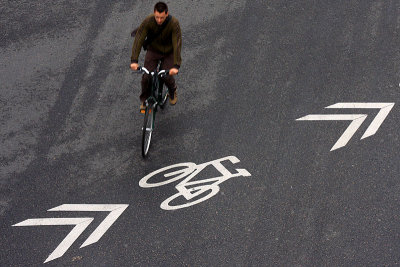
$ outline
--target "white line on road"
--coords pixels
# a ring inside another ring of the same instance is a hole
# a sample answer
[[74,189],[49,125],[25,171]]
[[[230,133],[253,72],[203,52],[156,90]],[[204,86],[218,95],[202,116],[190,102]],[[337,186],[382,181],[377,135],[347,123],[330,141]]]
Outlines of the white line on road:
[[[345,146],[361,125],[363,123],[367,116],[366,114],[317,114],[315,115],[309,115],[302,117],[296,120],[306,120],[310,121],[325,120],[352,120],[352,122],[345,131],[332,148],[331,151],[335,150],[344,146]],[[361,138],[362,139],[366,138],[375,134],[392,109],[395,103],[336,103],[325,108],[332,109],[332,108],[339,109],[380,109],[380,110],[371,123]]]
[[75,241],[93,220],[93,218],[43,218],[39,219],[28,219],[12,226],[42,226],[59,225],[57,226],[66,225],[76,225],[57,247],[49,256],[44,263],[51,261],[64,255],[64,254]]
[[92,244],[97,242],[112,225],[124,211],[129,205],[127,204],[118,204],[116,205],[112,204],[66,204],[47,210],[49,211],[110,211],[110,213],[94,231],[82,245],[81,248]]
[[375,134],[378,130],[381,125],[388,115],[395,104],[396,103],[338,103],[333,105],[326,107],[327,108],[353,109],[380,109],[380,110],[361,138],[362,139],[366,138]]
[[[62,225],[76,225],[72,230],[49,256],[44,263],[51,261],[64,255],[64,254],[93,220],[95,218],[40,218],[36,219],[29,219],[12,226],[39,226]],[[81,246],[81,248],[97,242],[102,237],[129,205],[127,204],[66,204],[47,210],[49,211],[84,211],[88,212],[97,211],[108,211],[110,213],[101,223]]]
[[342,115],[308,115],[304,117],[297,119],[298,120],[318,121],[323,120],[353,120],[345,131],[337,141],[330,151],[332,151],[345,146],[364,121],[366,119],[367,115],[363,114],[354,114],[356,115],[348,114],[346,114]]

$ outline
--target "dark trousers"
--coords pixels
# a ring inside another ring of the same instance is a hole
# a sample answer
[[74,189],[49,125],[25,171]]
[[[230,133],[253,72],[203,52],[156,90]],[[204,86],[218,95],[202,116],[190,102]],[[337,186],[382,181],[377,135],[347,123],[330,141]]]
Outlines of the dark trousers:
[[[144,67],[151,72],[155,70],[159,61],[161,61],[160,69],[168,69],[173,68],[174,62],[173,53],[167,54],[165,55],[151,50],[147,50],[147,52],[145,56]],[[143,74],[141,83],[142,91],[139,99],[143,102],[150,96],[151,88],[150,89],[152,76],[149,74]],[[174,95],[176,88],[175,80],[173,76],[168,76],[162,78],[162,80],[168,88],[169,95]]]

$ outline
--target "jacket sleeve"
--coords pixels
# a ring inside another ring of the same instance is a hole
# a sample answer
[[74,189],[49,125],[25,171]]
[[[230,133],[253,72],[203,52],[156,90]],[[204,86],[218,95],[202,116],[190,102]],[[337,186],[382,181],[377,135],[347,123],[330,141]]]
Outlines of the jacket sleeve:
[[179,68],[181,64],[181,56],[182,38],[181,31],[180,27],[179,22],[176,18],[173,22],[172,41],[173,48],[174,62],[174,67]]
[[148,32],[148,25],[149,17],[147,17],[142,23],[139,27],[136,33],[134,41],[132,48],[131,63],[138,63],[138,59],[144,42]]

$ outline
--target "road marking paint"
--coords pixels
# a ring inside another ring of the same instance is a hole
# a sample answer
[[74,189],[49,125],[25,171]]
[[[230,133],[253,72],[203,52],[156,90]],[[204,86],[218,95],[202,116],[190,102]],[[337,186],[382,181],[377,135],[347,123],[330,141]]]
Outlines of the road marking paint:
[[[163,210],[174,210],[188,207],[197,204],[210,198],[218,193],[220,189],[219,185],[229,179],[240,176],[247,177],[252,175],[247,170],[243,169],[236,169],[237,173],[232,173],[221,163],[224,161],[229,161],[234,164],[235,164],[241,161],[233,156],[227,157],[197,165],[191,162],[177,164],[162,168],[151,173],[142,178],[139,182],[139,186],[146,188],[161,186],[183,179],[183,180],[174,187],[179,191],[177,193],[163,201],[160,206]],[[214,167],[222,176],[193,181],[190,181],[203,170],[210,165]],[[169,179],[159,182],[148,182],[151,178],[162,173],[164,177]],[[183,204],[172,204],[170,203],[177,199],[183,200]],[[180,169],[175,171],[176,168]]]
[[[344,114],[340,115],[328,114],[320,114],[316,115],[307,115],[296,120],[300,121],[305,120],[311,121],[324,120],[352,120],[351,123],[332,148],[331,151],[332,151],[345,146],[348,142],[365,120],[367,116],[366,114]],[[334,108],[339,109],[380,109],[380,110],[365,132],[361,138],[362,139],[369,137],[375,134],[392,109],[395,103],[339,103],[326,107],[330,109]]]
[[[39,226],[62,225],[76,225],[71,231],[49,256],[44,263],[54,260],[64,255],[64,254],[94,219],[89,217],[84,217],[82,218],[49,218],[29,219],[11,226]],[[49,211],[109,211],[110,213],[94,231],[82,245],[80,248],[96,243],[105,233],[124,211],[129,205],[127,204],[66,204],[47,210]]]
[[57,226],[66,225],[76,225],[57,247],[49,256],[44,263],[51,261],[64,255],[64,254],[75,241],[93,220],[95,218],[45,218],[41,219],[29,219],[17,224],[12,226],[42,226],[59,225]]
[[338,103],[333,105],[326,107],[327,108],[353,109],[380,109],[380,110],[366,131],[361,138],[362,139],[369,137],[373,135],[377,132],[379,128],[390,112],[393,107],[394,107],[395,103]]
[[110,213],[94,231],[82,245],[81,248],[92,244],[97,242],[112,225],[124,211],[129,205],[125,204],[121,205],[121,204],[117,205],[111,204],[65,204],[49,210],[47,211],[110,211]]

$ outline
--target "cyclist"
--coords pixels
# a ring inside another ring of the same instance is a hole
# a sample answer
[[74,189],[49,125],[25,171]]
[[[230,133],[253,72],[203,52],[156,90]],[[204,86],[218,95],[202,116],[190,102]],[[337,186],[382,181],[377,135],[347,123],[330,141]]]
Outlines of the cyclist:
[[[175,105],[177,101],[177,89],[173,75],[178,74],[181,63],[181,46],[182,42],[181,31],[179,21],[168,13],[168,6],[163,2],[157,2],[154,7],[154,13],[145,18],[136,31],[135,38],[132,49],[131,64],[130,66],[132,70],[138,70],[138,58],[142,47],[147,51],[145,56],[144,67],[150,71],[152,71],[156,68],[159,61],[161,61],[160,69],[170,69],[169,75],[162,78],[168,89],[169,101],[171,105]],[[140,107],[141,110],[145,109],[144,102],[149,96],[150,92],[151,79],[151,75],[147,74],[143,74],[141,82],[142,89],[140,97],[141,104]]]

